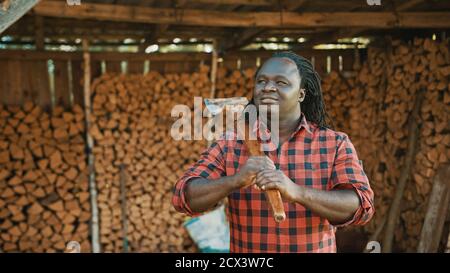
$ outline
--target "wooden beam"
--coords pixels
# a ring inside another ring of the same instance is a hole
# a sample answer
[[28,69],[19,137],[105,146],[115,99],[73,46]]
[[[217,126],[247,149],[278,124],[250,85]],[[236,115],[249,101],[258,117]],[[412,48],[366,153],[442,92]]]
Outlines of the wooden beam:
[[158,37],[159,37],[165,32],[166,32],[170,25],[168,24],[160,24],[162,25],[157,25],[155,29],[150,35],[145,38],[145,42],[139,46],[139,52],[145,52],[145,49],[149,46],[157,43]]
[[[230,39],[224,43],[222,50],[227,51],[231,50],[235,50],[245,46],[253,41],[257,36],[262,34],[268,30],[267,28],[249,28],[251,29],[246,29],[239,33],[236,33],[234,39]],[[288,11],[294,11],[301,7],[307,0],[284,0],[282,3],[284,9]]]
[[138,6],[152,6],[154,4],[155,0],[139,0],[137,3]]
[[450,27],[450,12],[417,12],[405,13],[379,12],[306,12],[302,13],[290,12],[283,12],[281,17],[279,12],[227,12],[208,10],[199,10],[152,8],[117,5],[82,3],[84,4],[79,6],[68,6],[62,2],[46,1],[41,3],[34,8],[36,14],[44,16],[71,18],[150,23],[163,24],[235,27],[281,27],[289,28],[310,27],[355,27],[378,28],[445,28]]
[[266,29],[262,28],[253,28],[249,29],[245,29],[245,30],[234,35],[234,38],[226,41],[225,40],[220,51],[224,51],[235,50],[240,48],[252,42],[259,34],[263,33]]
[[269,0],[183,0],[190,3],[201,4],[206,4],[225,5],[236,5],[257,6],[271,6],[277,1]]
[[[69,40],[81,39],[85,38],[89,40],[97,39],[98,40],[123,40],[128,38],[133,39],[139,41],[146,38],[145,34],[133,33],[110,33],[107,31],[103,34],[99,34],[90,32],[86,30],[78,31],[76,33],[72,33],[66,32],[67,34],[55,32],[56,31],[49,32],[46,30],[45,38],[56,39],[64,39]],[[166,39],[171,41],[175,38],[179,38],[183,40],[186,40],[190,38],[195,38],[198,40],[203,40],[207,39],[220,38],[228,35],[228,33],[222,32],[213,34],[193,32],[182,33],[180,32],[171,31],[160,35],[157,39]],[[34,34],[30,32],[12,32],[6,31],[4,35],[8,35],[22,37],[28,37],[33,38]]]
[[92,214],[91,219],[91,237],[92,253],[99,253],[101,250],[100,245],[99,220],[99,216],[97,198],[97,186],[95,181],[94,158],[93,150],[94,144],[92,136],[90,133],[91,123],[91,92],[90,94],[91,86],[91,56],[89,52],[89,44],[87,40],[83,40],[83,69],[84,73],[83,82],[84,99],[85,121],[86,131],[88,162],[88,177],[90,194],[91,210]]
[[[106,46],[104,47],[111,46],[140,46],[142,43],[138,42],[127,43],[119,42],[97,41],[95,43],[91,43],[92,46]],[[78,44],[77,41],[51,41],[46,43],[46,45],[57,46],[67,45],[68,46],[79,46],[79,42]],[[176,44],[181,45],[198,45],[199,43],[208,44],[212,42],[209,40],[197,40],[196,42],[182,41]],[[30,45],[30,41],[5,41],[1,44],[8,45]],[[166,42],[159,42],[158,45],[170,45],[174,43],[171,40]],[[92,38],[98,39],[98,37],[92,36],[89,38],[94,39]],[[63,39],[67,40],[67,37],[63,37]]]
[[288,11],[296,11],[304,5],[307,1],[308,0],[283,0],[282,3],[283,9],[287,10]]
[[[190,52],[186,53],[182,52],[146,54],[134,53],[103,52],[102,52],[93,52],[89,54],[91,62],[104,60],[113,61],[141,61],[148,60],[157,62],[159,61],[176,62],[193,61],[197,62],[210,60],[210,54],[201,52]],[[21,60],[46,60],[50,59],[59,60],[70,60],[83,61],[83,54],[80,52],[66,52],[44,51],[18,50],[0,50],[0,60],[20,59]]]
[[[146,38],[152,34],[153,28],[147,24],[139,23],[126,23],[105,21],[100,23],[95,20],[77,20],[62,18],[57,18],[45,17],[45,23],[44,34],[46,38],[63,38],[68,39],[85,38],[101,40],[108,39],[118,39],[123,40],[127,38],[135,39],[139,41]],[[166,38],[172,40],[177,37],[184,39],[195,38],[199,39],[214,38],[219,38],[228,35],[227,28],[207,27],[172,26],[167,30],[163,31],[158,38]],[[21,20],[6,30],[3,35],[35,37],[34,21],[36,16],[24,16]]]
[[295,47],[293,47],[297,49],[304,48],[310,48],[315,46],[315,45],[327,43],[333,43],[342,38],[354,37],[357,34],[361,33],[361,32],[366,29],[360,28],[343,28],[335,31],[329,32],[314,36],[310,39],[303,43],[299,44]]
[[43,20],[44,20],[42,16],[35,16],[35,40],[36,50],[44,50],[45,43],[44,42],[44,24]]
[[391,253],[392,251],[394,235],[398,222],[401,210],[401,206],[404,193],[407,184],[410,180],[411,171],[417,151],[418,138],[420,134],[419,127],[419,115],[425,91],[422,89],[418,89],[412,110],[408,118],[408,139],[407,150],[401,172],[396,185],[395,193],[388,212],[382,245],[382,253]]
[[[59,25],[58,20],[51,20],[47,17],[45,20],[45,26],[44,33],[46,38],[55,39],[64,39],[71,40],[87,38],[89,40],[97,39],[98,40],[122,40],[129,38],[139,41],[148,37],[148,25],[146,31],[138,29],[130,23],[129,28],[118,27],[113,29],[115,23],[102,23],[103,30],[100,34],[95,27],[99,23],[94,21],[89,21],[89,24],[81,20],[76,22],[76,27],[70,28],[71,26]],[[158,39],[165,39],[172,40],[177,37],[183,40],[191,38],[197,38],[198,40],[207,39],[219,39],[225,37],[230,37],[230,28],[198,28],[174,26],[158,35]],[[282,29],[270,28],[261,33],[256,36],[266,40],[271,37],[283,38],[284,37],[289,37],[293,38],[306,37],[306,38],[324,33],[329,34],[330,30],[325,28],[317,29],[310,28],[308,29]],[[24,21],[21,18],[20,22],[7,29],[3,34],[18,37],[28,37],[33,38],[35,34],[34,26],[32,20]]]
[[[93,52],[89,54],[92,62],[105,60],[110,61],[130,61],[128,62],[149,60],[152,62],[207,62],[211,60],[211,54],[202,52],[190,52],[158,53],[150,54],[130,53],[108,52]],[[50,59],[57,60],[62,60],[83,61],[83,52],[66,52],[44,51],[18,50],[0,50],[0,60],[9,60],[13,59],[18,60],[46,60]],[[253,58],[261,57],[262,59],[269,58],[274,51],[262,50],[260,51],[230,51],[223,59]],[[302,55],[309,56],[325,57],[329,55],[341,55],[345,58],[353,56],[353,49],[339,50],[322,50],[302,49]]]
[[[145,38],[145,42],[141,45],[139,47],[139,52],[144,53],[147,47],[153,44],[157,43],[158,37],[162,34],[167,31],[170,26],[169,24],[161,24],[156,26],[156,28],[150,35]],[[184,7],[187,3],[187,0],[176,0],[175,3],[175,7],[176,9],[180,9]]]
[[426,1],[424,0],[410,0],[403,3],[396,7],[396,10],[399,11],[405,11],[422,3]]
[[[404,12],[411,8],[420,4],[424,2],[426,0],[411,0],[406,2],[399,5],[400,6],[395,7],[395,12]],[[344,30],[340,33],[337,33],[336,38],[336,40],[340,38],[350,37],[354,37],[365,31],[367,31],[367,29],[363,28],[359,28],[361,29]]]
[[[0,8],[0,33],[1,33],[14,23],[37,4],[41,0],[21,0],[9,1],[2,2],[5,4]],[[5,3],[8,3],[7,6]]]
[[[335,42],[339,39],[344,38],[350,38],[359,36],[363,32],[367,31],[367,28],[344,28],[336,30],[332,33],[315,38],[308,41],[299,47],[311,47],[318,44],[325,43],[330,43]],[[395,10],[397,12],[403,12],[419,4],[424,2],[426,0],[410,0],[396,7]]]
[[450,165],[444,165],[439,168],[433,180],[433,186],[429,198],[427,210],[425,217],[417,250],[418,253],[436,253],[438,250],[448,212],[450,197],[450,184],[448,179],[450,176]]
[[121,213],[122,231],[123,248],[122,253],[128,253],[129,244],[128,237],[128,224],[127,203],[127,190],[126,188],[128,177],[126,169],[126,165],[122,164],[120,164],[119,168],[120,196]]
[[210,94],[210,98],[215,98],[216,84],[217,75],[218,57],[218,45],[217,40],[214,40],[213,43],[213,49],[211,55],[211,72],[210,77],[211,85]]

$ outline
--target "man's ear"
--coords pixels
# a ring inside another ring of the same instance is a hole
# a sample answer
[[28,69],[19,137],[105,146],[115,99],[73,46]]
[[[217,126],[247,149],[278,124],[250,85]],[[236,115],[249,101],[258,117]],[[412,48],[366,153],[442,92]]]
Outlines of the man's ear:
[[303,102],[305,98],[306,92],[305,93],[305,89],[302,88],[301,90],[300,88],[299,97],[299,102]]

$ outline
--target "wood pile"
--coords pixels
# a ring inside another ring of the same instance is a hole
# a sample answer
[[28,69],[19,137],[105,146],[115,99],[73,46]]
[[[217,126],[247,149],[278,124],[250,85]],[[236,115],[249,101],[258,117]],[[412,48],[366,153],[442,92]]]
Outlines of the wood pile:
[[89,222],[91,217],[86,164],[85,160],[84,121],[83,109],[79,106],[75,106],[66,112],[62,107],[56,107],[50,112],[45,111],[31,102],[26,102],[22,107],[16,106],[0,106],[0,249],[5,252],[63,252],[69,241],[76,241],[80,243],[82,252],[90,252],[89,231]]
[[[389,42],[385,49],[370,48],[368,54],[368,60],[354,78],[346,78],[336,73],[331,73],[324,81],[323,88],[327,107],[339,130],[347,132],[355,145],[375,193],[377,212],[374,219],[366,228],[369,233],[373,233],[382,223],[389,209],[403,165],[407,148],[408,130],[407,122],[418,92],[424,92],[424,100],[421,105],[419,146],[414,160],[415,163],[404,193],[399,224],[396,228],[394,250],[414,252],[416,250],[424,217],[432,180],[439,166],[450,161],[450,138],[449,131],[450,107],[450,88],[449,83],[450,65],[448,41],[440,42],[417,38],[409,44],[398,41]],[[339,99],[340,94],[346,94],[346,99]]]
[[[193,109],[194,96],[209,97],[211,85],[208,66],[201,66],[196,73],[130,75],[104,74],[93,82],[91,128],[90,133],[94,140],[93,155],[98,198],[101,249],[105,252],[123,252],[126,244],[129,252],[195,252],[196,248],[182,225],[186,218],[171,207],[172,188],[175,182],[206,148],[206,141],[175,141],[170,134],[171,126],[176,119],[170,116],[174,105],[183,104]],[[347,133],[354,144],[375,192],[377,214],[364,229],[371,235],[382,225],[389,210],[405,160],[408,135],[408,119],[418,92],[425,92],[420,113],[420,135],[412,173],[405,190],[394,243],[395,251],[416,251],[434,175],[439,166],[450,161],[450,83],[450,61],[448,41],[435,41],[417,38],[409,43],[393,41],[381,48],[368,48],[368,59],[352,77],[346,77],[334,71],[323,79],[324,100],[336,130]],[[32,103],[26,103],[22,106],[0,106],[0,249],[5,252],[23,251],[34,252],[62,252],[69,241],[80,241],[82,252],[90,250],[89,234],[90,206],[85,149],[83,108],[76,106],[67,111],[60,107],[45,111]],[[232,71],[218,67],[215,97],[252,96],[255,69],[237,70]]]
[[246,97],[249,99],[251,99],[253,95],[254,82],[254,78],[256,69],[249,68],[242,71],[240,70],[234,70],[230,71],[223,67],[219,67],[217,74],[216,95],[217,98],[240,97]]
[[[98,201],[100,216],[100,238],[103,252],[123,252],[123,239],[129,240],[129,251],[146,252],[172,252],[195,251],[195,247],[183,227],[185,216],[174,211],[171,204],[172,188],[177,180],[206,147],[205,141],[176,141],[171,138],[170,131],[174,119],[170,117],[172,107],[177,104],[186,104],[192,109],[194,96],[208,97],[210,91],[209,68],[203,65],[198,72],[191,74],[170,74],[162,75],[156,72],[152,72],[145,75],[103,75],[93,83],[93,110],[91,134],[95,141],[93,150],[95,159],[96,182],[99,190]],[[120,166],[124,166],[126,173],[126,182],[125,193],[120,192]],[[122,216],[120,194],[126,194],[126,215]],[[121,221],[123,216],[127,222],[127,239],[122,234],[124,225]]]

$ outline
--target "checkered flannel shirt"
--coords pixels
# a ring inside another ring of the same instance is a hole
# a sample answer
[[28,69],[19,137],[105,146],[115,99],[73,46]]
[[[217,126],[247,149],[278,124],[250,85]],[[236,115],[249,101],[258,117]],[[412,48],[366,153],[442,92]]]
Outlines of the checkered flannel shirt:
[[[307,121],[303,114],[297,129],[285,143],[273,151],[264,153],[274,162],[276,167],[281,170],[294,182],[299,185],[326,191],[344,189],[353,189],[359,197],[360,205],[352,218],[345,223],[338,225],[333,225],[326,219],[314,213],[309,209],[297,203],[284,202],[284,207],[286,214],[286,220],[280,223],[275,222],[264,193],[251,187],[244,188],[233,191],[228,197],[228,209],[227,213],[230,224],[230,252],[336,252],[335,233],[337,227],[351,225],[362,225],[368,222],[374,214],[373,193],[353,145],[346,134],[317,126],[313,123]],[[227,137],[214,142],[207,150],[202,153],[200,158],[177,182],[174,188],[172,202],[176,210],[192,216],[200,215],[191,210],[185,198],[186,185],[192,179],[201,177],[211,180],[217,179],[223,176],[231,176],[237,173],[249,157],[248,152],[242,141]],[[257,122],[253,128],[259,127]]]

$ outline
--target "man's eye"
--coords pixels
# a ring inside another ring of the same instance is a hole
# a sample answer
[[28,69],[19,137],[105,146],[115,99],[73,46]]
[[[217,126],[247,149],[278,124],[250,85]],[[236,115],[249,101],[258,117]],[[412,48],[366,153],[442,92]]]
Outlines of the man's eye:
[[258,83],[261,84],[265,83],[267,81],[263,80],[258,80]]
[[287,83],[283,81],[277,81],[277,84],[282,85],[286,85]]

